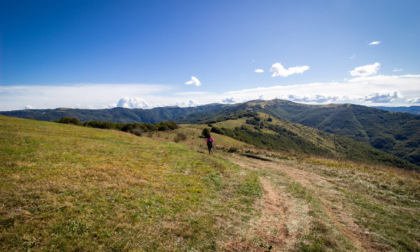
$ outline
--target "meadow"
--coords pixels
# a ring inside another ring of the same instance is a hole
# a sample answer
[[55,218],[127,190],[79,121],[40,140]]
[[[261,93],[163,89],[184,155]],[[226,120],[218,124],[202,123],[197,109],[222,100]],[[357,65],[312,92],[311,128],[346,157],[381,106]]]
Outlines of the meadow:
[[229,162],[193,151],[180,144],[158,141],[112,130],[102,130],[62,124],[1,117],[0,186],[0,250],[81,250],[85,251],[114,250],[217,250],[247,229],[248,220],[258,212],[253,203],[261,196],[261,190],[257,176],[251,172],[245,172]]
[[180,125],[179,129],[146,133],[139,136],[115,130],[107,130],[0,116],[0,251],[44,250],[119,251],[420,251],[420,173],[386,166],[291,152],[268,150],[214,133],[215,145],[214,153],[209,155],[201,133],[208,125]]

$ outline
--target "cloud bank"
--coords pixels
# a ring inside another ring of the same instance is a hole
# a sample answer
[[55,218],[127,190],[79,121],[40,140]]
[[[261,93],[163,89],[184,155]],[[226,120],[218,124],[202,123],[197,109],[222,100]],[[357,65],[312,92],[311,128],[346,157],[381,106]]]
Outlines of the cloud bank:
[[306,65],[305,66],[301,66],[291,67],[286,69],[281,63],[274,63],[271,68],[270,71],[273,72],[272,77],[280,76],[283,77],[287,77],[294,74],[301,74],[306,71],[309,70],[310,67]]
[[366,105],[377,105],[398,106],[416,103],[420,102],[420,91],[418,87],[420,83],[420,75],[377,75],[375,76],[366,76],[353,78],[342,82],[321,82],[293,85],[264,87],[227,92],[221,100],[224,102],[236,100],[241,101],[257,99],[262,96],[266,99],[272,99],[276,98],[289,100],[297,102],[316,104],[341,103],[352,103]]
[[365,105],[388,106],[404,106],[420,104],[420,75],[374,75],[358,74],[360,75],[343,81],[327,82],[318,82],[289,85],[281,85],[229,91],[220,93],[204,92],[179,92],[167,86],[159,85],[133,84],[84,84],[60,86],[0,86],[0,110],[35,109],[55,108],[59,107],[100,109],[117,107],[134,108],[149,108],[165,106],[176,106],[185,107],[216,103],[232,104],[250,100],[261,99],[269,100],[276,98],[311,104],[346,103],[352,103]]
[[[62,85],[58,86],[38,85],[4,86],[0,86],[0,110],[36,109],[41,109],[62,107],[73,108],[84,108],[99,109],[116,107],[122,97],[141,97],[147,100],[155,100],[160,102],[165,100],[157,95],[171,90],[168,86],[147,84],[74,84],[72,85]],[[130,101],[126,101],[124,104],[129,104]]]

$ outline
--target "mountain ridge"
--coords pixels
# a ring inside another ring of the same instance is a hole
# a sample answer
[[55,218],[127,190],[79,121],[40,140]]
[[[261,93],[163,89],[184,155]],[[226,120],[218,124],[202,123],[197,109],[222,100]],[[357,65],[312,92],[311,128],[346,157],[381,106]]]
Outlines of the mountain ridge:
[[244,112],[261,112],[280,120],[301,124],[325,132],[345,136],[370,145],[376,148],[406,160],[420,166],[420,116],[406,113],[394,112],[359,105],[349,104],[310,105],[297,103],[285,100],[274,99],[269,101],[259,100],[254,100],[238,104],[212,104],[189,108],[173,107],[156,108],[147,110],[119,108],[96,110],[68,109],[63,108],[52,110],[30,110],[6,112],[0,112],[2,115],[40,120],[53,121],[65,117],[77,117],[81,122],[88,121],[108,121],[124,123],[137,122],[156,123],[162,121],[175,121],[179,123],[213,123]]

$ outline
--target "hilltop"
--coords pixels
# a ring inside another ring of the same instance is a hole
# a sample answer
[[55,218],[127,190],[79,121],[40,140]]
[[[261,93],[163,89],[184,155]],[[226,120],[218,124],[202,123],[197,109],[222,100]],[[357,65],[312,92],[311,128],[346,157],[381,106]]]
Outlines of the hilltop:
[[[415,251],[419,249],[420,174],[383,165],[374,165],[340,159],[263,148],[212,132],[216,146],[214,155],[207,155],[201,132],[207,125],[181,125],[178,129],[144,134],[140,137],[125,132],[13,118],[0,116],[1,145],[0,154],[0,224],[0,249],[5,251],[16,250],[169,250],[174,251],[197,250],[234,251],[364,251],[402,250]],[[241,121],[232,120],[215,123],[213,127],[235,125]],[[285,123],[283,127],[292,131],[295,125]],[[263,114],[257,114],[261,119],[265,119]],[[282,124],[273,119],[272,124]]]

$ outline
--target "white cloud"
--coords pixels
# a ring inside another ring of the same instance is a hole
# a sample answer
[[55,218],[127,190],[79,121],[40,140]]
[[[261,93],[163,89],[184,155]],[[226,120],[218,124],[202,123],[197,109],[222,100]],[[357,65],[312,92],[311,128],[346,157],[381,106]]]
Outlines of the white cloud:
[[289,76],[293,74],[301,74],[306,71],[309,70],[310,67],[306,65],[305,66],[301,66],[291,67],[286,69],[281,63],[274,63],[271,68],[270,71],[273,72],[272,77],[280,76],[285,77]]
[[24,108],[24,110],[29,110],[34,109],[36,108],[30,105],[26,105]]
[[115,101],[117,101],[122,97],[130,96],[131,97],[141,97],[147,100],[154,101],[164,101],[166,98],[160,98],[155,95],[172,89],[170,87],[161,85],[139,84],[75,84],[73,85],[58,85],[54,86],[42,85],[0,86],[0,110],[10,110],[23,109],[25,104],[29,104],[33,107],[38,109],[63,107],[74,108],[108,108],[116,106]]
[[119,100],[117,104],[117,107],[129,108],[133,108],[148,109],[153,107],[143,99],[142,98],[134,97],[135,98],[124,97]]
[[201,104],[196,101],[191,99],[192,100],[180,101],[176,102],[175,105],[181,107],[195,107],[201,105]]
[[352,60],[356,58],[357,57],[354,53],[350,58]]
[[233,104],[240,103],[246,101],[246,100],[240,98],[232,97],[227,97],[222,99],[222,103],[227,104]]
[[191,99],[183,100],[176,100],[176,98],[169,98],[166,100],[170,103],[157,103],[151,104],[149,103],[145,100],[141,98],[135,97],[129,98],[131,97],[124,97],[119,100],[117,104],[112,107],[120,107],[134,109],[134,108],[143,109],[151,109],[157,107],[175,106],[184,107],[193,107],[201,105],[200,103],[195,100]]
[[372,41],[372,42],[368,44],[370,45],[378,45],[382,42],[380,41]]
[[360,77],[368,76],[374,74],[375,74],[379,71],[380,67],[380,63],[376,62],[376,63],[370,65],[360,66],[350,71],[350,75],[355,76],[362,76]]
[[389,92],[378,92],[372,93],[360,99],[361,101],[371,103],[390,103],[394,101],[399,98],[402,98],[402,94],[397,91],[393,91]]
[[420,97],[412,97],[414,98],[409,98],[405,100],[409,103],[420,103]]
[[192,76],[190,81],[185,82],[186,85],[190,85],[201,86],[201,82],[194,76]]
[[402,69],[395,68],[391,71],[396,72],[401,72],[404,70]]
[[327,96],[320,94],[304,96],[300,95],[294,95],[292,94],[287,96],[287,99],[290,100],[297,102],[312,103],[322,103],[320,104],[333,103],[342,100],[344,100],[344,98],[340,98],[339,96]]
[[414,97],[420,97],[420,75],[394,75],[390,76],[384,75],[374,75],[376,76],[359,77],[340,82],[330,82],[312,83],[293,85],[286,85],[256,88],[227,92],[224,95],[232,100],[254,100],[263,95],[265,99],[275,99],[273,98],[285,99],[298,102],[324,104],[333,103],[351,103],[367,105],[374,103],[377,105],[400,105],[407,104],[407,99],[412,98],[412,102],[416,101]]
[[253,72],[258,73],[262,73],[265,71],[262,69],[257,69]]

